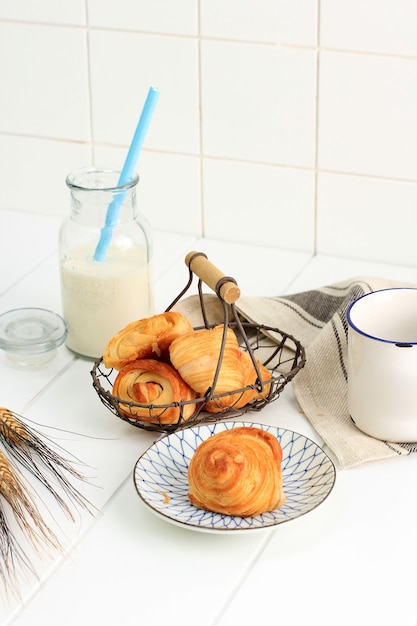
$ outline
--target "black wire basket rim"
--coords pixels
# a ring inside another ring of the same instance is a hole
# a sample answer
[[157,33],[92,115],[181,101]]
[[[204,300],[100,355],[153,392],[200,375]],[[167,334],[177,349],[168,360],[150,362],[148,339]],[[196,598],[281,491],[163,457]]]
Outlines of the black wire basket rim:
[[[266,396],[258,399],[244,407],[237,409],[231,408],[236,416],[236,411],[243,413],[248,410],[257,408],[257,400],[263,406],[277,397],[288,382],[305,366],[305,350],[299,341],[294,337],[278,328],[262,324],[254,324],[250,322],[241,322],[244,329],[253,330],[268,337],[268,333],[273,333],[281,337],[280,342],[275,342],[266,348],[271,351],[271,355],[263,364],[270,362],[285,346],[292,353],[291,357],[284,362],[293,362],[290,371],[284,372],[271,370],[271,378],[267,380],[256,380],[253,384],[226,392],[214,393],[210,386],[205,393],[193,399],[177,401],[165,404],[143,404],[123,399],[113,395],[110,391],[105,389],[100,382],[99,378],[104,377],[111,386],[110,378],[115,368],[109,368],[106,373],[100,369],[103,362],[103,356],[95,361],[91,374],[93,378],[93,385],[101,400],[111,405],[111,409],[122,419],[139,426],[144,421],[147,425],[153,422],[143,416],[133,415],[126,415],[120,411],[119,405],[133,409],[146,409],[151,417],[152,411],[160,411],[162,416],[165,409],[178,408],[193,404],[197,405],[196,411],[189,417],[179,419],[179,423],[191,422],[193,417],[200,413],[205,404],[230,396],[241,395],[248,391],[254,390],[262,392],[264,387],[269,384],[270,388]],[[223,324],[212,324],[208,326],[196,326],[195,331],[219,326]],[[227,408],[221,412],[212,414],[225,416],[228,410]],[[227,325],[234,330],[237,325],[231,321]],[[160,427],[173,426],[173,424],[160,423]],[[292,342],[295,346],[288,348],[287,342]]]

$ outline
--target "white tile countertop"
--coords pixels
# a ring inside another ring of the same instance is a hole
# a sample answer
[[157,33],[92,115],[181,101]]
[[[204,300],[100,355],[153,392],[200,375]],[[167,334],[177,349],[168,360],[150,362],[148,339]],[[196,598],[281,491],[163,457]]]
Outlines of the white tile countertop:
[[[415,522],[417,518],[417,455],[369,463],[353,469],[337,471],[336,483],[329,497],[316,509],[294,521],[260,532],[250,532],[234,535],[197,532],[171,524],[155,516],[138,498],[132,476],[135,460],[160,436],[119,421],[101,404],[91,384],[91,361],[77,358],[62,345],[56,359],[42,369],[27,372],[16,368],[0,353],[0,403],[31,420],[90,467],[91,483],[80,487],[99,512],[96,516],[81,513],[74,524],[56,517],[55,522],[66,552],[37,560],[39,581],[21,580],[21,598],[0,596],[0,625],[31,626],[35,624],[69,626],[75,624],[169,624],[216,626],[232,626],[265,623],[340,625],[416,626],[415,582],[409,566],[416,561]],[[189,274],[183,260],[189,250],[203,250],[214,264],[237,280],[244,295],[274,295],[304,290],[353,276],[374,275],[417,283],[417,268],[383,265],[340,258],[312,257],[304,253],[241,245],[156,232],[154,238],[157,310],[164,310],[185,284]],[[61,312],[56,244],[59,219],[1,211],[0,216],[0,312],[23,306],[39,306]],[[289,384],[279,399],[255,415],[247,414],[241,419],[287,428],[307,436],[321,446],[323,442],[302,414]]]

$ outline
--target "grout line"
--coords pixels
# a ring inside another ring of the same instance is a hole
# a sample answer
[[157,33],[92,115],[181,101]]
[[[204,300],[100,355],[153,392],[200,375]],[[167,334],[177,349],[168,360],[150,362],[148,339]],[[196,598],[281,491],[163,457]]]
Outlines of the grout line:
[[320,27],[321,5],[320,0],[317,0],[316,46],[316,60],[315,95],[315,143],[314,166],[314,181],[313,204],[313,255],[317,255],[318,245],[318,175],[319,171],[318,166],[319,138],[319,113],[320,101],[319,96],[320,74]]
[[261,541],[254,553],[250,558],[243,573],[239,576],[228,593],[227,598],[222,603],[220,607],[216,612],[215,616],[209,621],[209,626],[218,626],[223,618],[228,616],[226,614],[228,608],[232,603],[240,588],[247,578],[254,570],[256,564],[264,552],[271,541],[274,533],[274,529],[267,533],[265,540]]
[[[85,0],[86,4],[86,24],[49,22],[38,22],[27,20],[0,18],[0,24],[10,24],[37,27],[45,27],[80,30],[85,30],[114,33],[122,34],[126,33],[149,37],[173,38],[236,44],[266,46],[278,48],[309,50],[314,50],[316,46],[308,44],[290,43],[271,40],[265,40],[221,37],[217,36],[201,35],[200,28],[196,34],[143,30],[131,28],[116,28],[109,26],[93,26],[88,23],[88,9],[87,0]],[[417,55],[391,52],[382,52],[363,49],[358,49],[340,48],[329,46],[321,46],[321,51],[355,55],[363,55],[378,58],[383,58],[400,59],[412,61],[417,61]],[[320,4],[320,0],[318,0],[318,7]]]
[[201,0],[198,0],[197,5],[198,35],[197,51],[198,69],[198,75],[197,79],[198,83],[198,100],[199,110],[198,114],[199,124],[199,166],[200,186],[200,236],[205,237],[205,222],[204,181],[204,161],[203,157],[204,153],[203,144],[203,117],[202,94],[202,73],[201,50],[202,45],[201,30]]
[[305,261],[304,265],[290,278],[282,292],[283,295],[287,295],[293,292],[292,285],[297,281],[300,276],[304,273],[311,263],[314,257],[317,256],[315,253],[312,253],[309,258]]
[[[221,161],[240,164],[241,163],[266,167],[315,173],[315,167],[304,166],[287,163],[276,163],[265,161],[254,161],[225,156],[208,155],[204,155],[204,160]],[[339,176],[354,177],[378,181],[385,181],[410,184],[417,184],[417,178],[405,178],[390,176],[383,174],[371,174],[355,171],[345,171],[328,168],[318,168],[318,172],[324,174],[330,174]],[[78,140],[37,135],[25,134],[14,132],[0,131],[0,137],[17,137],[23,139],[32,139],[42,141],[48,141],[69,144],[92,144],[87,140]],[[164,150],[148,148],[144,148],[144,152],[148,152],[154,154],[160,154],[166,156],[176,156],[188,158],[202,158],[200,154],[175,151],[176,150]],[[97,142],[96,145],[113,149],[120,149],[127,150],[128,144],[112,144],[104,142]]]
[[[13,289],[23,281],[38,268],[50,258],[56,254],[56,249],[51,251],[47,255],[37,262],[33,264],[26,270],[24,274],[20,275],[20,277],[13,282],[8,285],[3,291],[0,291],[0,298],[6,294]],[[23,213],[20,211],[16,211],[16,213]]]
[[95,145],[94,136],[93,113],[93,102],[91,78],[92,74],[91,67],[90,34],[91,30],[89,26],[88,0],[84,0],[86,27],[86,49],[87,57],[86,61],[87,83],[87,91],[89,118],[90,134],[90,163],[95,163]]
[[[299,165],[288,163],[280,163],[265,161],[255,161],[225,156],[221,156],[206,154],[203,159],[215,161],[221,161],[233,163],[241,163],[266,167],[308,172],[314,172],[316,168],[308,166]],[[320,173],[342,176],[351,176],[374,180],[379,180],[403,183],[417,183],[417,178],[404,178],[391,176],[380,174],[371,174],[355,171],[346,171],[328,168],[317,168]],[[17,137],[23,139],[32,139],[42,141],[47,141],[70,144],[91,144],[90,140],[79,140],[62,137],[54,137],[38,135],[25,134],[14,132],[0,131],[0,136],[11,137]],[[200,154],[188,152],[182,152],[174,150],[165,150],[149,148],[144,148],[144,152],[148,152],[154,154],[160,154],[166,156],[178,156],[188,158],[201,158],[202,152]],[[127,150],[128,144],[115,144],[103,142],[96,142],[97,146],[115,149],[120,149]]]
[[23,409],[22,414],[24,415],[28,410],[50,387],[56,383],[56,381],[62,377],[80,358],[74,354],[70,359],[64,366],[53,375],[43,387],[38,390],[26,404]]

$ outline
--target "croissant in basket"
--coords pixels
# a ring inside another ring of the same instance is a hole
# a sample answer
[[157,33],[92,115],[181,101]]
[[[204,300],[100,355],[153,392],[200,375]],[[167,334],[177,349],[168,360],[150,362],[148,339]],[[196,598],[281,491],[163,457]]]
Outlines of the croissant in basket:
[[[196,403],[191,401],[196,399],[196,394],[182,379],[176,370],[170,364],[151,359],[142,359],[130,363],[120,370],[113,384],[113,395],[121,400],[136,403],[132,406],[121,402],[118,410],[125,416],[153,423],[170,424],[177,423],[180,417],[185,421],[196,411]],[[170,405],[174,403],[181,403],[181,405],[164,407],[160,405]]]
[[[183,335],[174,340],[169,349],[171,362],[191,388],[203,396],[212,385],[220,355],[224,325],[219,325],[211,329],[206,329]],[[204,405],[205,410],[213,413],[222,412],[230,407],[241,408],[257,397],[266,397],[269,391],[270,385],[265,385],[262,392],[255,389],[244,392],[232,393],[255,383],[257,378],[257,374],[249,354],[240,349],[236,336],[233,330],[228,327],[226,337],[224,352],[217,382],[213,391],[217,397]],[[257,361],[263,381],[268,381],[272,378],[269,370]]]
[[233,406],[237,409],[241,408],[252,402],[263,398],[267,398],[271,387],[271,372],[256,358],[256,362],[263,385],[258,388],[257,383],[259,386],[258,376],[251,357],[248,352],[241,351],[241,364],[244,374],[244,387],[254,387],[247,390],[240,396]]
[[257,515],[273,510],[283,505],[285,500],[282,484],[282,450],[278,439],[268,432],[256,427],[249,426],[232,428],[213,435],[200,444],[192,457],[188,468],[189,500],[193,505],[206,510],[227,515],[246,517]]
[[119,370],[130,362],[145,358],[163,358],[167,357],[169,344],[179,335],[194,331],[191,323],[179,312],[170,311],[132,322],[113,336],[108,343],[103,354],[103,360],[106,367]]
[[[169,353],[172,364],[189,386],[202,396],[213,384],[214,377],[219,359],[224,325],[219,325],[211,329],[204,329],[183,335],[174,340],[170,346]],[[243,388],[244,374],[240,364],[240,349],[234,331],[228,328],[227,331],[224,352],[217,382],[214,390],[214,394],[220,394]],[[219,406],[224,407],[230,406],[237,399],[230,394],[218,399]]]

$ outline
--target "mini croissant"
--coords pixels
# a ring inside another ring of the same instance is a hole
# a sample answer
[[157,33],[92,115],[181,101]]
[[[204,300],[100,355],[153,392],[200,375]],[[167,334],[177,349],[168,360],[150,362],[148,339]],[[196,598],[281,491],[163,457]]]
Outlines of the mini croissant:
[[130,362],[145,358],[163,358],[167,356],[170,343],[179,335],[194,331],[191,323],[179,312],[170,311],[132,322],[113,336],[108,343],[103,354],[103,360],[106,367],[119,370]]
[[[271,372],[257,360],[256,362],[264,385],[262,389],[255,388],[244,391],[238,391],[250,386],[255,386],[258,376],[250,355],[239,348],[236,336],[233,330],[228,327],[227,332],[223,357],[218,379],[213,391],[216,398],[205,403],[204,407],[206,411],[213,413],[220,413],[231,407],[238,409],[257,399],[267,397],[270,389]],[[212,387],[219,358],[224,326],[220,325],[210,329],[200,330],[182,335],[173,341],[169,349],[171,362],[189,386],[201,395],[205,394],[208,389]]]
[[191,459],[188,469],[189,499],[192,504],[202,509],[227,515],[246,517],[257,515],[276,509],[284,504],[285,498],[282,486],[282,450],[278,439],[270,433],[257,427],[243,426],[229,429],[213,435],[199,445]]
[[[177,337],[170,346],[169,351],[171,362],[175,368],[191,388],[201,395],[205,394],[208,389],[212,387],[219,358],[224,326],[220,324],[212,329],[199,330]],[[213,393],[220,394],[244,388],[244,372],[240,362],[240,350],[235,333],[228,327],[227,332],[224,352],[217,382]],[[230,394],[216,400],[219,406],[219,410],[233,404],[241,394]],[[205,408],[210,409],[209,403]]]
[[[181,416],[183,420],[189,419],[196,409],[196,403],[191,401],[196,399],[196,394],[182,379],[173,367],[166,363],[151,359],[141,359],[128,364],[120,370],[113,384],[113,395],[120,399],[134,404],[120,403],[119,409],[125,416],[153,423],[170,424],[178,422]],[[182,410],[178,404],[182,403]],[[160,406],[175,404],[172,406]]]
[[256,362],[260,375],[263,384],[262,388],[256,386],[258,376],[251,357],[248,352],[241,351],[241,364],[244,374],[244,387],[254,386],[255,387],[245,391],[233,406],[238,409],[254,401],[268,396],[271,386],[271,372],[256,358]]

